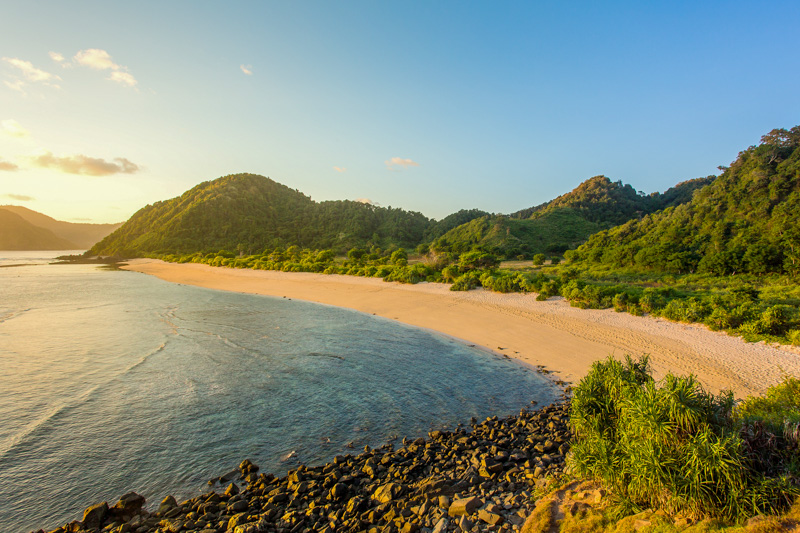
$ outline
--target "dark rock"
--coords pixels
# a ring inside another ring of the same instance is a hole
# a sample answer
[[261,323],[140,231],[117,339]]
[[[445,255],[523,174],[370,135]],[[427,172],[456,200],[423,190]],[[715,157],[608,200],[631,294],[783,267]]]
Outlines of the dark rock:
[[82,519],[84,529],[99,529],[109,512],[109,508],[107,502],[103,502],[92,506],[85,510]]
[[371,497],[380,503],[384,503],[391,502],[401,494],[404,488],[398,483],[390,482],[377,488]]
[[169,511],[177,507],[177,502],[173,496],[169,495],[162,500],[157,511],[158,515],[165,515]]
[[135,515],[139,514],[145,502],[145,498],[142,496],[134,492],[130,492],[120,497],[120,500],[110,509],[110,513],[113,518],[126,522],[130,520]]
[[224,493],[224,495],[230,497],[236,495],[240,493],[240,490],[238,486],[234,483],[230,483],[226,489]]
[[453,517],[472,514],[477,509],[483,505],[483,501],[477,497],[473,496],[471,497],[463,498],[455,501],[451,504],[448,510],[448,514]]

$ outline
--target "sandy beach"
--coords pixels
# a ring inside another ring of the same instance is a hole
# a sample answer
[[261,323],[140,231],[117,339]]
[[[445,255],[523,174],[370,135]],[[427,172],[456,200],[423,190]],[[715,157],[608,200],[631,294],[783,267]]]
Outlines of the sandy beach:
[[479,289],[467,292],[451,292],[448,285],[427,283],[412,285],[385,282],[378,278],[223,268],[191,263],[177,264],[148,259],[137,259],[129,262],[125,269],[155,276],[166,281],[215,289],[298,299],[353,309],[435,331],[535,366],[541,365],[559,379],[575,384],[587,372],[593,361],[610,356],[650,354],[654,375],[695,373],[709,392],[732,389],[737,397],[763,392],[767,387],[780,381],[785,374],[800,376],[800,353],[793,347],[775,347],[759,343],[749,343],[721,332],[713,332],[702,326],[675,323],[659,318],[639,317],[610,310],[584,310],[573,308],[560,297],[539,303],[532,294],[500,294]]

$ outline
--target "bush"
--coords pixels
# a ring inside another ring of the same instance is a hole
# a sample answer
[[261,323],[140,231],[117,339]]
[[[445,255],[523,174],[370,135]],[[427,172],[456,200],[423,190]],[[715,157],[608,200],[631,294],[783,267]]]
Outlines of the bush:
[[[747,454],[748,442],[741,437],[733,418],[734,401],[731,393],[715,396],[705,392],[693,376],[679,377],[668,375],[658,384],[650,377],[647,357],[634,361],[629,356],[624,363],[611,358],[594,363],[590,371],[573,392],[570,421],[575,434],[570,462],[577,475],[599,479],[611,486],[621,508],[628,511],[652,508],[697,518],[710,517],[739,520],[761,513],[774,513],[789,506],[800,491],[781,470],[768,474],[758,470]],[[776,465],[782,463],[777,457],[771,457]]]
[[458,277],[450,288],[451,291],[468,291],[480,286],[480,277],[478,272],[472,271],[473,272],[468,272]]

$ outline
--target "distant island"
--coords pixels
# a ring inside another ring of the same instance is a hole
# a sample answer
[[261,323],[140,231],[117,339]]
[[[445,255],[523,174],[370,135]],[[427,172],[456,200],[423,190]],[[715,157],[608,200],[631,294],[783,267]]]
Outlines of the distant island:
[[84,250],[89,248],[122,225],[122,223],[107,224],[74,223],[57,220],[38,212],[20,206],[4,205],[0,207],[0,250],[18,251],[31,250]]

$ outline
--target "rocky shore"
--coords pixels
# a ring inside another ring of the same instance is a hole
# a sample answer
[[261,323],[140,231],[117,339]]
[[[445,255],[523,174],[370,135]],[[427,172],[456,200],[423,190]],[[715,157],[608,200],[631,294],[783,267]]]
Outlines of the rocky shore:
[[564,457],[569,448],[568,403],[564,402],[505,418],[492,417],[452,431],[431,431],[427,439],[405,440],[399,449],[390,444],[355,455],[336,456],[332,462],[316,467],[300,466],[283,477],[258,472],[258,466],[245,459],[236,470],[210,481],[213,490],[180,503],[170,496],[148,511],[143,497],[135,493],[124,494],[114,506],[104,502],[86,509],[82,518],[58,528],[50,533],[173,533],[184,532],[217,533],[376,532],[519,531],[533,508],[533,491],[564,470]]

